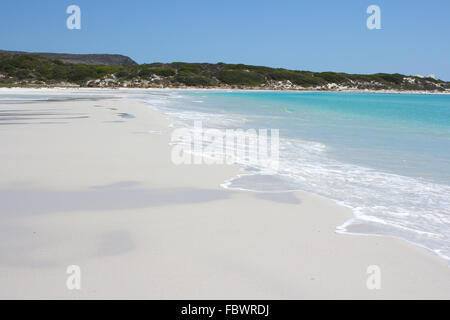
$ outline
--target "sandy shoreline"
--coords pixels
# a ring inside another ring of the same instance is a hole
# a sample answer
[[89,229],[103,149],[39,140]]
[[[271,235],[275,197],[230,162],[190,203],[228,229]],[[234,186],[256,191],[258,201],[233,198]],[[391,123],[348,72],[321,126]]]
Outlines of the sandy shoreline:
[[[204,165],[176,166],[170,160],[169,121],[164,115],[132,99],[110,99],[40,102],[29,104],[1,104],[0,109],[15,115],[8,125],[0,125],[0,220],[0,298],[115,299],[260,299],[360,298],[364,299],[415,298],[450,299],[450,271],[446,261],[423,249],[400,240],[382,237],[342,235],[335,232],[335,228],[353,216],[349,210],[321,197],[302,192],[275,194],[224,190],[219,184],[239,173],[237,166],[208,166]],[[82,272],[82,290],[70,292],[66,287],[66,268],[70,265],[80,265]],[[366,285],[370,265],[379,265],[381,272],[381,290],[369,290]],[[51,89],[37,90],[48,94]],[[81,91],[65,89],[65,93]],[[30,118],[27,113],[40,114]],[[125,113],[134,117],[122,117]]]
[[81,91],[95,91],[99,92],[106,91],[119,91],[123,90],[138,91],[146,90],[155,91],[205,91],[246,92],[296,92],[311,93],[318,92],[341,93],[360,93],[383,94],[401,94],[434,95],[449,95],[450,91],[436,92],[438,91],[414,90],[416,91],[408,90],[387,90],[353,89],[331,90],[325,90],[304,89],[300,90],[288,89],[273,89],[251,88],[234,88],[212,87],[207,88],[201,87],[170,87],[154,88],[126,87],[105,88],[97,87],[92,88],[82,87],[61,87],[57,86],[53,87],[32,87],[28,88],[24,87],[0,87],[0,92],[11,92],[14,90],[21,92],[32,92],[38,90],[47,90],[52,91],[56,90]]

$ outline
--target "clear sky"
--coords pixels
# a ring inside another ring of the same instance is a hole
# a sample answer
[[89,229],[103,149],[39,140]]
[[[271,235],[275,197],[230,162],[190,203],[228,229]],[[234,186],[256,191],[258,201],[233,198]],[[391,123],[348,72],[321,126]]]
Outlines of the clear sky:
[[[450,81],[450,0],[444,0],[270,0],[204,0],[39,0],[0,0],[0,49],[40,52],[93,53],[119,53],[129,56],[138,62],[171,62],[175,61],[240,63],[316,71],[333,71],[355,73],[397,72],[407,74],[434,74],[442,79]],[[74,3],[81,8],[81,30],[70,30],[66,28],[66,8]],[[381,30],[369,30],[366,26],[367,6],[377,4],[381,9]]]

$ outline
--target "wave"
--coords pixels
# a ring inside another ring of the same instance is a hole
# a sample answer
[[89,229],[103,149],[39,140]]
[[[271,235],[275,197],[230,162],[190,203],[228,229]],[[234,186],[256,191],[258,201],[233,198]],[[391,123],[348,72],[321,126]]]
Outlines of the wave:
[[[319,142],[303,140],[298,138],[280,138],[280,159],[278,171],[258,166],[246,167],[246,172],[226,181],[222,184],[223,188],[259,192],[285,192],[295,190],[302,190],[323,196],[352,209],[354,217],[335,229],[339,233],[392,236],[403,239],[428,249],[445,259],[450,260],[450,186],[427,181],[423,179],[408,177],[338,161],[329,157],[327,151],[327,146]],[[156,107],[174,119],[177,125],[191,127],[194,121],[201,120],[204,127],[221,128],[245,126],[251,120],[243,116],[229,113],[214,113],[205,109],[195,109],[186,107],[193,99],[174,95],[166,99],[164,104],[153,103]]]
[[[422,180],[379,171],[359,166],[342,163],[327,157],[324,145],[310,141],[294,140],[284,141],[280,156],[280,167],[277,173],[270,175],[262,168],[260,172],[239,176],[230,180],[223,184],[224,188],[264,192],[280,192],[292,190],[302,190],[324,196],[352,209],[355,217],[338,227],[336,232],[354,234],[371,234],[391,236],[401,238],[429,249],[445,259],[450,260],[450,186],[433,183]],[[272,185],[269,189],[266,184]]]

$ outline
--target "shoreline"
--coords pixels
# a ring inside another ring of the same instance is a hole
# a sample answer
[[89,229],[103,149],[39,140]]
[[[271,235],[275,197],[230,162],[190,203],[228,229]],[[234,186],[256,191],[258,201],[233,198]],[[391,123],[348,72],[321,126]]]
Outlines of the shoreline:
[[[8,298],[110,298],[199,299],[224,298],[245,299],[266,298],[270,299],[333,298],[346,299],[427,298],[448,299],[450,295],[446,279],[450,280],[450,273],[445,262],[427,250],[394,238],[339,234],[335,232],[336,227],[353,216],[349,209],[336,204],[331,200],[301,191],[288,192],[282,197],[270,192],[261,197],[250,192],[224,190],[219,185],[239,173],[239,166],[175,166],[170,163],[169,137],[162,134],[150,134],[148,130],[170,132],[169,122],[163,113],[135,100],[106,98],[99,101],[60,101],[56,106],[43,101],[32,104],[32,108],[50,108],[81,112],[89,117],[63,125],[45,126],[19,125],[4,129],[0,138],[3,144],[0,192],[20,198],[26,195],[31,202],[39,200],[44,204],[32,209],[39,213],[35,216],[9,201],[9,210],[19,216],[4,216],[6,209],[1,210],[3,247],[0,246],[0,256],[7,265],[0,264],[0,296]],[[65,265],[77,263],[81,265],[87,277],[85,289],[79,292],[71,292],[64,289]],[[366,289],[367,266],[380,265],[383,279],[381,291]],[[122,112],[134,114],[134,119],[119,119],[116,115]],[[56,196],[65,199],[68,204],[55,205],[51,200]],[[28,109],[31,105],[13,104],[7,108]],[[30,155],[35,167],[29,167],[23,155]],[[96,199],[96,207],[83,203],[89,199]],[[33,238],[33,229],[40,237]],[[24,148],[18,151],[16,143]]]
[[0,87],[0,92],[3,90],[12,90],[16,89],[23,90],[39,90],[43,89],[54,90],[84,90],[88,91],[103,90],[119,91],[124,90],[133,90],[140,91],[138,90],[159,91],[210,91],[243,92],[289,92],[298,93],[302,92],[307,93],[318,93],[322,92],[327,93],[359,93],[382,94],[394,94],[439,95],[450,95],[450,91],[440,92],[433,91],[401,90],[365,90],[359,89],[337,90],[320,90],[306,89],[302,90],[288,89],[265,89],[257,87],[253,88],[234,88],[212,87],[207,88],[201,87],[76,87],[54,86],[19,87],[13,87]]

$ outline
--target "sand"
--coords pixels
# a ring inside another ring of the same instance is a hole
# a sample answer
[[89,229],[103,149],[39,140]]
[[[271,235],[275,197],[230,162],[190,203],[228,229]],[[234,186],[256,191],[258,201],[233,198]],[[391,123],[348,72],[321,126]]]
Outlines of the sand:
[[[170,121],[162,114],[135,100],[109,98],[115,91],[105,91],[104,99],[63,101],[0,105],[0,113],[11,113],[9,121],[0,114],[0,299],[338,299],[387,299],[450,298],[450,271],[447,262],[426,250],[398,239],[385,237],[344,235],[335,233],[336,228],[352,216],[350,210],[324,198],[303,192],[276,194],[225,190],[219,185],[240,172],[238,166],[216,165],[173,165],[170,156]],[[68,290],[66,268],[74,264],[81,268],[81,290]],[[367,267],[377,265],[381,272],[381,289],[367,289]],[[21,91],[3,89],[0,93]],[[44,93],[62,91],[38,90]]]

